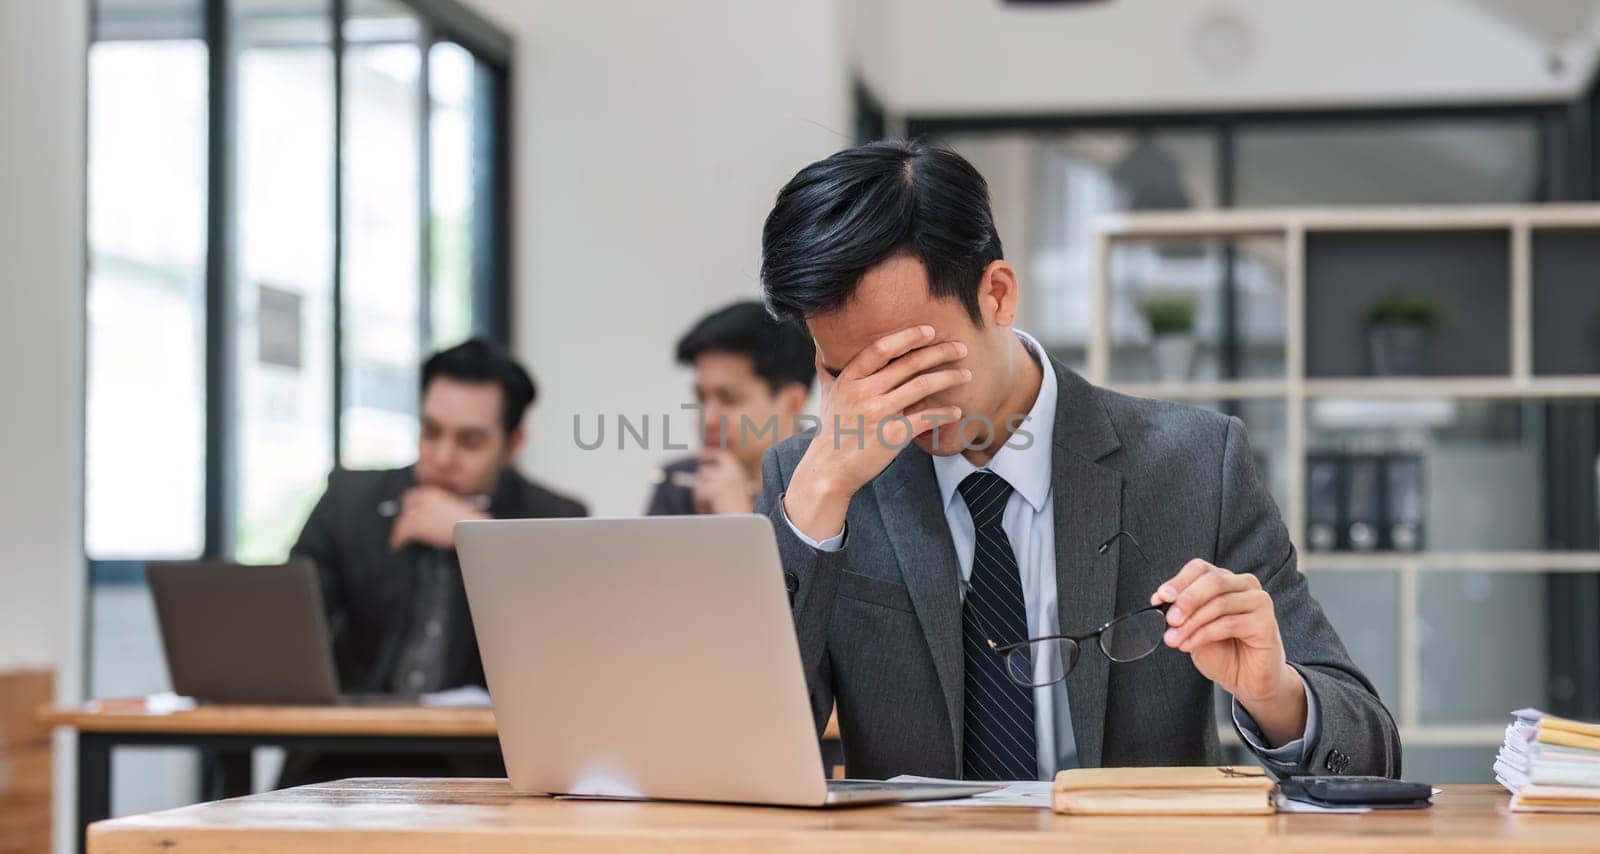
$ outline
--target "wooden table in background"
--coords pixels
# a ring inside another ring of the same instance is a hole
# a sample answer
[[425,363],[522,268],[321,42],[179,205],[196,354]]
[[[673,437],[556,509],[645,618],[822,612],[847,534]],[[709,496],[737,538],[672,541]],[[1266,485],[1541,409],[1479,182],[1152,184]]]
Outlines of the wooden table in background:
[[186,851],[227,851],[233,854],[306,851],[395,853],[453,851],[493,854],[516,852],[619,852],[640,850],[690,852],[769,850],[855,852],[1004,852],[1238,850],[1325,852],[1503,850],[1594,851],[1600,839],[1600,816],[1509,814],[1506,792],[1491,786],[1448,786],[1428,811],[1377,811],[1362,815],[1288,815],[1241,817],[1068,817],[1033,809],[904,805],[823,810],[690,804],[560,800],[512,795],[503,780],[363,780],[340,781],[97,823],[90,830],[90,854],[181,854]]
[[426,708],[410,705],[350,706],[203,706],[187,711],[152,714],[125,700],[77,708],[52,708],[41,711],[40,720],[49,725],[77,729],[77,814],[80,831],[111,814],[110,798],[112,749],[121,746],[191,747],[201,750],[203,761],[202,799],[211,800],[249,795],[253,781],[251,751],[261,746],[324,752],[367,752],[433,754],[500,754],[493,712],[483,708]]
[[[198,748],[211,759],[201,795],[210,800],[248,795],[252,787],[251,750],[260,746],[326,752],[449,754],[479,753],[499,756],[499,746],[493,713],[485,708],[429,708],[405,705],[344,706],[202,706],[186,712],[152,713],[124,706],[117,710],[92,705],[81,708],[45,708],[38,714],[42,724],[72,728],[77,730],[77,812],[80,830],[110,815],[111,751],[116,746],[173,746]],[[830,721],[823,743],[824,762],[830,767],[842,761],[835,724]]]

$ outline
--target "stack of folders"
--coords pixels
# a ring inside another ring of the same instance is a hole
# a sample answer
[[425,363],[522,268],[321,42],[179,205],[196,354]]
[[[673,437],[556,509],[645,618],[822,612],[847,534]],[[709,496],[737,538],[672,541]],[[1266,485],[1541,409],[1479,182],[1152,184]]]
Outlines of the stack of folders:
[[1054,812],[1066,814],[1108,815],[1220,815],[1265,814],[1274,812],[1275,783],[1260,767],[1164,767],[1071,769],[1059,772],[1054,781],[1052,804]]
[[1580,722],[1548,715],[1534,709],[1522,709],[1513,713],[1515,719],[1506,729],[1504,742],[1494,764],[1497,781],[1512,793],[1512,811],[1600,813],[1600,724]]

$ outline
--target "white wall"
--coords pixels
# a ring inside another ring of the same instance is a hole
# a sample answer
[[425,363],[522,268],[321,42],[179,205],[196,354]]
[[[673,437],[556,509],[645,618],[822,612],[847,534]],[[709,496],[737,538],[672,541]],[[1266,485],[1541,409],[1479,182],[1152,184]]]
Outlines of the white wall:
[[[652,442],[659,442],[659,413],[675,413],[691,399],[688,372],[672,364],[674,341],[700,315],[733,299],[758,297],[760,227],[778,189],[799,168],[853,142],[836,0],[678,0],[674,2],[473,0],[473,4],[517,34],[514,261],[517,347],[542,385],[525,470],[587,499],[597,514],[620,515],[642,512],[650,469],[671,452],[615,449],[615,414],[653,415]],[[582,452],[573,440],[573,415],[582,415],[588,438],[599,413],[606,414],[608,447]],[[687,439],[689,421],[679,415],[672,441]]]
[[82,275],[83,107],[86,12],[82,3],[0,3],[0,115],[5,117],[0,147],[0,321],[0,396],[7,414],[0,421],[0,468],[7,486],[0,490],[0,541],[6,544],[0,563],[0,667],[53,666],[75,658],[78,646],[65,628],[79,624],[77,610],[84,567],[80,550],[83,281]]
[[[1553,4],[1476,0],[1120,0],[1074,6],[1012,7],[995,0],[856,0],[848,7],[853,29],[876,36],[849,40],[851,61],[893,113],[981,113],[1186,110],[1538,100],[1567,98],[1589,79],[1595,56],[1594,4],[1570,1],[1551,14]],[[1561,57],[1561,69],[1552,72],[1551,55]]]
[[[23,666],[55,668],[59,697],[75,700],[81,671],[82,592],[85,568],[81,550],[82,416],[84,103],[87,4],[82,2],[0,2],[0,276],[0,396],[5,412],[0,418],[0,544],[0,669]],[[71,757],[57,738],[57,792],[71,793]],[[71,796],[57,796],[56,829],[58,851],[64,843]]]

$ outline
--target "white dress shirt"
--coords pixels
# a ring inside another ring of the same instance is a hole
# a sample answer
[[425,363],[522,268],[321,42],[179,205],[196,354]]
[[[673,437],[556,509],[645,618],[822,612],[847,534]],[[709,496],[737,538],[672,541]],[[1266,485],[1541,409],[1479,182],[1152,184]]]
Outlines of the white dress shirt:
[[[1013,489],[1002,516],[1002,525],[1018,561],[1030,638],[1061,634],[1055,559],[1052,482],[1053,429],[1057,408],[1057,378],[1041,344],[1025,332],[1016,329],[1016,334],[1041,369],[1041,386],[1025,423],[982,469],[1001,476]],[[1077,767],[1077,752],[1064,680],[1034,689],[1036,742],[1040,780],[1051,780],[1057,770]],[[976,537],[972,516],[956,489],[965,477],[980,469],[961,454],[932,457],[942,505],[960,567],[963,600],[970,581]],[[1274,762],[1295,764],[1301,760],[1307,735],[1315,737],[1318,709],[1307,685],[1308,721],[1303,737],[1275,749],[1266,748],[1258,726],[1235,700],[1232,713],[1246,740],[1255,751]],[[789,523],[791,529],[802,541],[824,552],[843,549],[846,531],[817,542]],[[1039,661],[1035,668],[1059,670],[1059,662]],[[1059,656],[1058,650],[1051,644],[1045,656]],[[1098,627],[1071,627],[1075,633]]]

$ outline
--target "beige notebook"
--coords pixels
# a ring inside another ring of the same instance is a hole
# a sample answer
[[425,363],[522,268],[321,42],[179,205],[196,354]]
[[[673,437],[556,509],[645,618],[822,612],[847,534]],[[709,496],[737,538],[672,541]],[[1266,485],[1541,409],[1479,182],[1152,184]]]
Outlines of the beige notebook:
[[1157,767],[1074,769],[1058,772],[1053,789],[1052,807],[1055,812],[1067,814],[1125,814],[1204,815],[1269,814],[1274,812],[1273,795],[1276,783],[1260,768],[1249,766],[1232,767]]
[[1519,812],[1537,812],[1541,811],[1562,812],[1600,813],[1600,788],[1575,786],[1529,785],[1523,787],[1512,797],[1511,810]]

